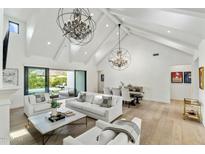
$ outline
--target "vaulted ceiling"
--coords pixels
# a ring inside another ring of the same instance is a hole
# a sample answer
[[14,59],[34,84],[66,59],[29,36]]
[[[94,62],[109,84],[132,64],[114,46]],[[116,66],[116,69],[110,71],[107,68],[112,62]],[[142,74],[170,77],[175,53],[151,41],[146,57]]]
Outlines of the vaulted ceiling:
[[[64,39],[60,30],[56,24],[57,13],[58,9],[16,9],[13,8],[9,9],[5,9],[5,14],[15,18],[26,23],[27,31],[26,37],[27,39],[27,52],[31,55],[37,55],[51,58],[55,60],[64,52],[68,52],[68,60],[71,62],[82,62],[87,63],[93,58],[97,64],[117,45],[118,41],[117,24],[122,22],[122,40],[130,35],[133,35],[142,37],[168,47],[173,48],[189,55],[193,55],[197,49],[200,42],[205,36],[205,9],[155,9],[137,8],[127,9],[123,8],[115,9],[89,9],[94,15],[93,17],[96,22],[97,26],[93,40],[85,46],[78,46],[70,44],[68,40]],[[51,42],[50,46],[47,42]],[[67,9],[68,11],[73,9]]]

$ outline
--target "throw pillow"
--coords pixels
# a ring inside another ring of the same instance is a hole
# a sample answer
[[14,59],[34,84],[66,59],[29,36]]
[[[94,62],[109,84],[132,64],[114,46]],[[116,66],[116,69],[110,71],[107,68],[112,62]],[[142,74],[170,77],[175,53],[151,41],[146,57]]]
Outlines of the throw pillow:
[[93,101],[94,96],[91,94],[86,94],[86,98],[85,101],[90,103],[94,102]]
[[35,95],[36,99],[36,103],[41,103],[41,95]]
[[110,96],[111,97],[103,96],[103,101],[101,105],[99,106],[108,108],[112,107],[112,97]]
[[97,143],[100,145],[105,145],[113,139],[115,139],[113,138],[117,135],[116,134],[114,131],[110,130],[106,130],[102,132],[97,138]]
[[86,100],[86,94],[84,93],[80,93],[78,98],[77,99],[78,102],[85,102]]
[[97,95],[94,97],[93,104],[100,105],[102,104],[103,100],[102,96],[98,95]]
[[44,94],[37,94],[39,95],[35,95],[36,99],[36,103],[38,103],[45,102],[45,98]]
[[41,96],[41,102],[45,102],[46,98],[45,100],[45,97],[43,93]]

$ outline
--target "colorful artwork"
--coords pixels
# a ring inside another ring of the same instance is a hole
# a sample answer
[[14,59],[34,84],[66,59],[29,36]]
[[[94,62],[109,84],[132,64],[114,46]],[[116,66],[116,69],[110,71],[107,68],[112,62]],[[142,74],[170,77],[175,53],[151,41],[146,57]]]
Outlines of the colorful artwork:
[[204,87],[204,67],[200,67],[199,70],[199,85],[200,89],[202,89],[203,91]]
[[174,83],[183,83],[183,72],[171,72],[171,82]]
[[184,72],[184,83],[191,83],[191,72]]

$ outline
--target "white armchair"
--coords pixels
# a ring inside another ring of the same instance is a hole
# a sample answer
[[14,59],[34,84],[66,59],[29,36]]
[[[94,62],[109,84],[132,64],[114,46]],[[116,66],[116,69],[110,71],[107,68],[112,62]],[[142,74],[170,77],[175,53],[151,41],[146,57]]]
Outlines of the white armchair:
[[36,97],[35,95],[30,95],[24,96],[24,112],[28,117],[30,116],[51,110],[51,103],[50,105],[51,100],[49,94],[47,93],[42,94],[44,95],[45,100],[41,102],[37,102]]
[[[65,138],[64,137],[63,144],[66,145],[99,145],[99,142],[97,141],[97,137],[101,134],[103,129],[111,124],[108,123],[100,120],[99,119],[96,123],[96,126],[90,129],[84,133],[79,136],[75,138],[71,137],[73,136],[69,136]],[[109,141],[109,140],[103,145],[110,145],[108,144],[117,145],[130,145],[135,144],[125,139],[121,137],[120,138],[120,134],[113,139]],[[138,125],[138,126],[141,131],[141,119],[140,119],[136,117],[132,119],[132,123],[133,122]],[[139,135],[136,142],[135,143],[136,145],[140,144],[140,135],[141,137],[140,133]]]

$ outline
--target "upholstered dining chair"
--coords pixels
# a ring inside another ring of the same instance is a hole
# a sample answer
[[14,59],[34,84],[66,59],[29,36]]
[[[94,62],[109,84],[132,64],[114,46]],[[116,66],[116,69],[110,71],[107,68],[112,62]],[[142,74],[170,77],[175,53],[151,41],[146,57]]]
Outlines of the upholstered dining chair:
[[105,87],[104,90],[104,94],[112,95],[111,91],[109,87]]
[[112,88],[112,94],[117,96],[121,96],[121,89],[119,88]]
[[125,103],[128,103],[128,107],[130,107],[131,102],[135,99],[130,97],[129,89],[127,88],[123,88],[121,89],[123,100]]

